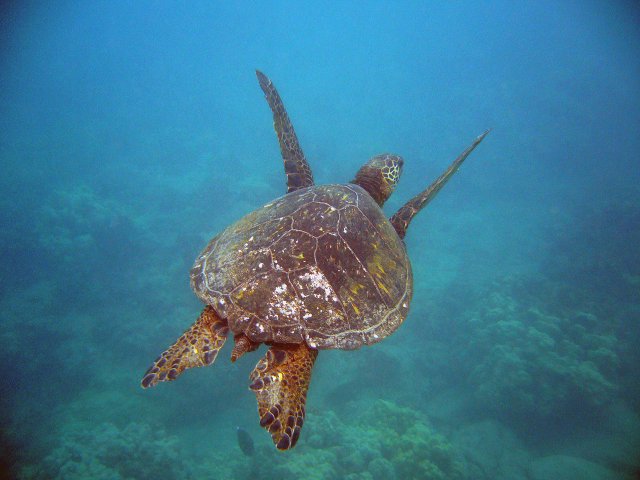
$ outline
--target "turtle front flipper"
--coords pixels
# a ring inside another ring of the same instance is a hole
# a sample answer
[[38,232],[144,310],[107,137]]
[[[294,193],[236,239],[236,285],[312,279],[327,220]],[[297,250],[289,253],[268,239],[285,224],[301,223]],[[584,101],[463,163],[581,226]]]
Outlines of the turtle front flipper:
[[465,149],[443,173],[430,185],[422,192],[411,199],[402,207],[389,219],[400,238],[404,238],[409,225],[414,216],[431,201],[459,168],[472,151],[479,145],[489,132],[491,130],[486,130],[474,140],[470,146]]
[[304,421],[306,397],[312,369],[319,350],[309,348],[304,342],[300,344],[278,344],[271,346],[266,355],[258,363],[250,376],[251,384],[249,388],[256,394],[260,419],[260,425],[271,433],[272,439],[277,448],[281,450],[286,450],[294,447],[298,439]]
[[218,353],[225,343],[229,329],[227,322],[219,317],[211,306],[207,306],[193,325],[170,347],[159,356],[145,374],[140,384],[144,389],[155,385],[159,382],[175,380],[183,371],[189,368],[211,365],[215,360]]
[[282,101],[275,87],[269,78],[261,72],[256,69],[256,74],[258,78],[260,86],[264,93],[269,106],[273,113],[274,123],[274,128],[277,134],[284,163],[288,186],[287,193],[306,187],[314,185],[312,173],[303,153],[294,130]]

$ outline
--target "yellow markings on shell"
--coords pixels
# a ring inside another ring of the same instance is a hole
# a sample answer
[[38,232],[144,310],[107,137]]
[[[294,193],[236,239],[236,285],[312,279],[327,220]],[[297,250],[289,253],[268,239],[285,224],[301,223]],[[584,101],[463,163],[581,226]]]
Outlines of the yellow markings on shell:
[[302,252],[297,255],[293,255],[294,258],[299,259],[304,259],[304,252],[303,254]]
[[[393,271],[397,268],[396,263],[393,259],[384,256],[378,253],[372,255],[371,259],[367,264],[368,269],[373,279],[381,291],[388,295],[392,295],[386,284],[390,277],[387,272],[387,268]],[[377,244],[373,244],[375,248],[377,248]]]
[[357,283],[353,284],[351,284],[349,288],[351,292],[355,295],[357,295],[360,290],[365,287],[361,284]]
[[352,302],[351,305],[356,314],[360,314],[360,310],[358,308],[355,303]]
[[[385,267],[394,269],[396,265],[395,266],[395,261],[389,258],[385,258],[382,254],[375,253],[372,258],[367,264],[370,273],[378,277],[382,277],[387,274]],[[377,248],[377,246],[374,247]]]
[[247,286],[245,286],[232,293],[233,298],[236,300],[241,300],[246,293],[253,294],[254,291],[253,288],[247,288]]
[[390,294],[389,290],[386,287],[382,282],[378,280],[377,282],[376,282],[379,288],[383,290],[386,294]]

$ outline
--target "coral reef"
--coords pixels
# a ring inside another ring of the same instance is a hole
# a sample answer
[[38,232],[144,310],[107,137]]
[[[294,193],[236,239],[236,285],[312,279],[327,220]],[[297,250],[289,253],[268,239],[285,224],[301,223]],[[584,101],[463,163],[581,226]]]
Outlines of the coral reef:
[[305,425],[305,440],[298,445],[295,454],[284,460],[274,456],[272,449],[259,450],[260,478],[281,478],[286,477],[330,480],[334,479],[369,480],[420,479],[425,480],[464,479],[462,464],[458,462],[452,446],[443,436],[435,432],[424,415],[417,411],[378,399],[363,413],[344,422],[333,412],[329,410],[311,418]]
[[[102,194],[85,183],[55,190],[44,199],[34,217],[34,230],[33,249],[47,261],[47,278],[55,278],[59,304],[68,310],[76,307],[85,308],[100,302],[113,302],[113,295],[128,293],[135,282],[135,272],[151,262],[148,255],[144,254],[146,246],[154,245],[152,234],[146,223],[146,216],[135,211],[127,203]],[[118,269],[114,271],[114,265],[118,265]],[[125,282],[123,278],[133,279]]]
[[111,199],[102,198],[89,186],[83,184],[67,189],[55,190],[48,201],[43,204],[37,217],[35,226],[41,246],[52,255],[67,263],[80,264],[96,253],[115,254],[123,245],[115,245],[123,239],[117,235],[131,227],[132,218],[123,205]]
[[621,198],[609,197],[602,203],[580,205],[580,210],[567,218],[564,222],[556,222],[550,225],[551,231],[548,237],[553,239],[548,257],[542,267],[548,275],[564,283],[577,285],[598,309],[599,318],[620,318],[618,331],[621,344],[618,348],[621,396],[640,411],[640,384],[635,373],[640,362],[640,349],[636,348],[640,340],[640,324],[637,320],[640,316],[640,256],[636,247],[640,242],[640,207],[629,197],[623,194]]
[[60,444],[46,456],[42,465],[27,467],[21,472],[21,478],[32,480],[43,478],[77,480],[90,478],[100,480],[140,480],[164,478],[179,479],[194,478],[191,467],[181,453],[177,439],[166,435],[162,429],[154,428],[142,423],[132,423],[121,429],[110,422],[88,428],[86,424],[79,424],[62,434]]
[[554,224],[549,235],[553,240],[550,246],[550,254],[543,268],[550,274],[569,283],[579,282],[582,289],[604,301],[626,302],[630,300],[638,301],[638,283],[640,279],[640,257],[633,245],[640,245],[640,210],[636,202],[624,198],[624,201],[608,201],[603,204],[590,205],[576,213],[565,221]]
[[[573,410],[597,411],[612,401],[617,390],[616,371],[619,363],[616,348],[618,342],[611,325],[594,314],[577,308],[560,308],[544,296],[544,290],[509,279],[498,283],[479,306],[466,317],[467,326],[465,355],[469,381],[475,386],[475,395],[485,406],[503,415],[515,415],[522,418],[549,418],[562,416]],[[522,293],[535,290],[535,295]],[[515,288],[522,290],[519,294],[514,293]]]
[[579,478],[585,480],[613,480],[621,478],[618,474],[601,465],[596,464],[580,458],[562,455],[553,455],[538,459],[531,464],[528,478],[532,480],[554,480],[560,478]]
[[311,417],[305,426],[305,435],[292,454],[286,456],[275,450],[268,441],[258,442],[254,455],[246,457],[233,445],[211,445],[197,455],[191,446],[183,440],[167,434],[163,429],[140,422],[121,427],[108,421],[95,425],[85,421],[73,420],[62,425],[57,443],[39,464],[23,467],[18,478],[26,480],[37,480],[46,478],[72,480],[78,479],[141,480],[161,478],[182,479],[192,478],[243,479],[303,478],[313,480],[376,480],[415,479],[425,480],[464,479],[463,464],[459,462],[451,444],[430,426],[426,417],[420,412],[379,399],[362,413],[344,421],[330,410]]
[[527,470],[531,460],[531,455],[525,448],[512,431],[500,423],[492,420],[484,420],[459,427],[451,438],[456,450],[460,452],[465,462],[465,470],[468,478],[476,480],[482,479],[501,480],[524,480],[528,478]]

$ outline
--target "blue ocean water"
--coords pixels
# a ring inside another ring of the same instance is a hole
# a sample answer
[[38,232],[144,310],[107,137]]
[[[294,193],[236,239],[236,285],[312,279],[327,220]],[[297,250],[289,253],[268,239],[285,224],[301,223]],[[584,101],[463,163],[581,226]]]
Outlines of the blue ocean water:
[[[0,478],[42,479],[259,478],[360,479],[635,479],[640,472],[640,250],[640,9],[635,2],[187,2],[3,2],[0,35],[0,251],[0,360],[5,367],[0,382]],[[389,215],[429,184],[485,128],[493,130],[434,201],[413,222],[405,240],[414,270],[414,296],[409,316],[399,330],[380,344],[353,351],[321,351],[313,371],[304,428],[294,450],[279,453],[259,423],[248,377],[266,347],[230,364],[228,345],[212,367],[189,370],[177,380],[144,391],[138,384],[149,364],[195,320],[202,307],[189,288],[189,268],[209,239],[241,216],[285,193],[286,183],[272,118],[254,74],[256,67],[270,76],[279,90],[318,183],[346,183],[369,157],[389,150],[405,157],[404,177],[384,209]],[[237,442],[238,426],[253,440],[252,456],[244,454]]]

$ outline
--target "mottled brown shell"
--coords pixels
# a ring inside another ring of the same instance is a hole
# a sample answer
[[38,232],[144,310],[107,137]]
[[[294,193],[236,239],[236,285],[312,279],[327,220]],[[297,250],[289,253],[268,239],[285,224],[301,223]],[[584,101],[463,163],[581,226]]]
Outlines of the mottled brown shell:
[[228,320],[230,329],[236,333],[243,333],[256,342],[301,343],[305,341],[313,348],[353,349],[380,341],[396,330],[406,317],[412,294],[412,276],[410,264],[403,242],[374,200],[359,186],[350,184],[314,186],[294,191],[247,215],[214,238],[197,259],[191,272],[191,285],[197,296]]

